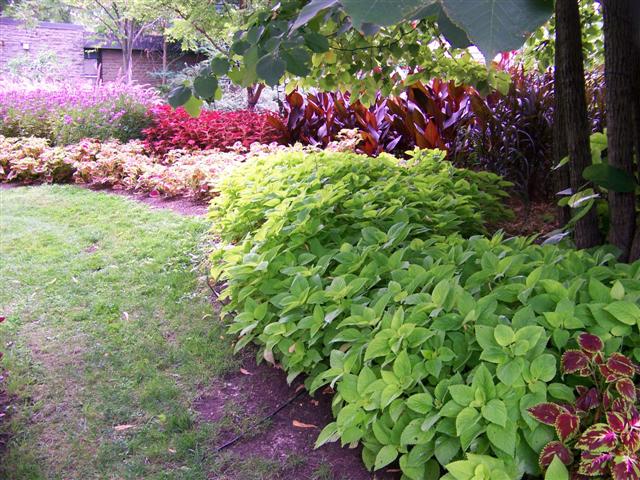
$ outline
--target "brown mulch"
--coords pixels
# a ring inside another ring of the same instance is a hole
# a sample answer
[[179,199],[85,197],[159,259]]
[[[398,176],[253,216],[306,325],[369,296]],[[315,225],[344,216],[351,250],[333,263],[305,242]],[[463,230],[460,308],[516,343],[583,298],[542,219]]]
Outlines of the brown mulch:
[[508,207],[514,212],[515,216],[514,220],[496,222],[496,227],[503,230],[510,236],[525,236],[538,235],[541,242],[544,236],[561,227],[557,219],[557,205],[551,202],[536,202],[526,203],[518,197],[513,196],[507,201]]
[[239,418],[249,416],[259,421],[267,417],[280,407],[285,406],[261,425],[253,425],[247,434],[228,446],[238,436],[234,431],[221,431],[219,445],[210,445],[214,452],[223,447],[222,451],[230,452],[241,457],[260,457],[285,465],[288,457],[294,455],[305,459],[304,464],[291,466],[286,472],[286,478],[311,479],[315,469],[322,464],[330,466],[334,479],[367,480],[374,479],[385,480],[400,479],[399,473],[392,468],[378,472],[374,475],[366,470],[361,458],[361,448],[341,448],[339,442],[325,444],[318,449],[314,449],[315,441],[322,428],[332,421],[331,402],[333,391],[329,388],[316,392],[313,397],[303,391],[302,379],[297,379],[289,386],[283,371],[264,362],[257,366],[253,348],[247,347],[248,353],[244,353],[241,369],[215,382],[204,391],[194,405],[201,421],[214,423],[218,421],[231,409]]
[[207,214],[208,206],[207,202],[199,202],[187,197],[177,197],[167,198],[159,196],[154,196],[144,193],[135,193],[124,190],[115,190],[109,187],[77,185],[91,190],[105,192],[122,196],[148,205],[154,208],[161,209],[169,209],[184,216],[203,216]]

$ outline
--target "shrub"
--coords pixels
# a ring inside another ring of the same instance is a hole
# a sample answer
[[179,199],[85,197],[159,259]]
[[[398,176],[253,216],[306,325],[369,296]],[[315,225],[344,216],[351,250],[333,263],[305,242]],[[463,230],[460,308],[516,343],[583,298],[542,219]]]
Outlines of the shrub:
[[473,107],[473,120],[466,125],[460,125],[457,131],[458,137],[452,156],[456,163],[495,172],[514,183],[518,192],[528,200],[542,200],[550,198],[555,194],[551,180],[553,156],[552,152],[553,144],[552,130],[553,120],[553,75],[526,74],[518,69],[512,72],[512,82],[508,92],[504,95],[499,92],[494,92],[484,97],[475,94],[471,103]]
[[3,89],[0,93],[0,135],[12,137],[31,136],[46,138],[56,145],[66,145],[77,142],[86,137],[92,137],[104,140],[112,138],[125,142],[131,139],[140,138],[142,130],[149,122],[147,111],[158,98],[150,91],[139,87],[112,84],[91,90],[74,87],[56,86],[52,89],[25,90],[18,87]]
[[[242,147],[228,153],[215,150],[194,152],[183,150],[170,151],[164,158],[150,156],[141,141],[132,141],[125,144],[115,141],[102,142],[94,139],[85,139],[76,144],[65,147],[49,147],[46,139],[34,138],[7,138],[0,136],[0,181],[60,183],[73,181],[77,183],[147,193],[153,196],[161,195],[166,197],[183,196],[205,201],[217,194],[217,185],[226,172],[249,158],[268,155],[280,151],[303,151],[312,152],[312,148],[299,146],[287,147],[274,144],[268,145],[253,144],[248,151]],[[352,132],[346,132],[343,140],[329,144],[328,149],[338,151],[349,150],[357,140],[352,138]]]
[[203,111],[198,118],[191,117],[182,107],[175,110],[166,104],[151,109],[152,124],[144,130],[146,148],[155,154],[164,155],[170,151],[178,149],[197,150],[218,149],[224,151],[232,150],[237,143],[248,149],[252,143],[260,143],[267,144],[280,141],[280,135],[266,123],[267,114],[243,110],[231,112],[215,111]]
[[539,475],[538,454],[554,435],[553,429],[534,420],[526,410],[544,401],[564,401],[571,392],[557,371],[561,351],[572,346],[579,333],[586,330],[603,338],[606,351],[640,354],[636,309],[612,307],[617,302],[633,305],[640,296],[640,264],[615,264],[615,256],[606,250],[589,252],[532,244],[530,239],[474,236],[466,240],[463,236],[483,231],[485,215],[501,216],[499,177],[456,169],[442,161],[442,152],[417,152],[405,167],[388,155],[369,160],[355,155],[322,154],[258,159],[234,171],[221,187],[221,195],[212,203],[212,216],[223,240],[237,242],[214,251],[212,275],[225,283],[226,312],[236,312],[228,331],[238,335],[237,350],[253,340],[260,345],[263,359],[281,364],[291,380],[302,373],[311,392],[328,385],[336,391],[332,404],[335,420],[321,431],[317,444],[339,440],[344,444],[362,443],[364,464],[375,470],[397,461],[404,475],[409,479],[440,478],[442,466],[449,468],[448,478],[521,478],[523,474]]
[[28,183],[35,181],[54,182],[66,182],[71,180],[73,173],[73,168],[67,159],[64,150],[59,147],[49,147],[47,139],[37,138],[15,139],[6,139],[0,136],[0,181],[17,181]]
[[384,152],[401,154],[416,147],[448,149],[455,138],[455,128],[467,121],[469,112],[469,89],[434,79],[430,84],[415,83],[399,96],[387,98],[377,95],[374,104],[368,108],[358,101],[351,103],[349,93],[333,93],[313,92],[303,95],[295,91],[285,97],[283,118],[273,117],[268,121],[282,133],[287,142],[324,146],[331,142],[341,130],[357,128],[363,137],[357,151],[370,155],[377,155]]

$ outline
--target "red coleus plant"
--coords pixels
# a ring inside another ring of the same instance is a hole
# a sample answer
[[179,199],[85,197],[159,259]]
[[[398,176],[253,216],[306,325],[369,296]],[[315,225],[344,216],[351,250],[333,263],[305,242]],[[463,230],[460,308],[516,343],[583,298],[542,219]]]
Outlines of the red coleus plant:
[[633,380],[639,369],[630,359],[620,353],[604,354],[604,345],[601,339],[588,333],[582,333],[578,339],[579,349],[566,351],[562,357],[561,366],[564,373],[578,376],[589,381],[576,387],[577,398],[574,404],[541,403],[528,410],[537,421],[555,427],[557,439],[548,443],[542,450],[539,461],[542,470],[546,469],[556,455],[566,466],[571,466],[572,477],[576,479],[602,477],[624,480],[640,479],[640,415],[637,408],[638,390]]
[[169,151],[178,149],[195,150],[205,150],[218,149],[222,151],[229,151],[238,142],[247,149],[254,142],[266,144],[281,141],[281,134],[267,122],[267,118],[274,115],[244,110],[228,112],[222,111],[204,111],[196,118],[190,116],[183,108],[173,109],[168,105],[162,105],[151,109],[152,125],[143,131],[145,147],[156,155],[166,155]]

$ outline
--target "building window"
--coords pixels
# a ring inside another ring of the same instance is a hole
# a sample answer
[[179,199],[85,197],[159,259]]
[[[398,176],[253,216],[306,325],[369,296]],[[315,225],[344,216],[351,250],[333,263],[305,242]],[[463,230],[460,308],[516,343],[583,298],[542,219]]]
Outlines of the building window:
[[100,58],[100,52],[96,49],[84,49],[83,72],[84,77],[94,77],[94,78],[98,76],[98,67]]

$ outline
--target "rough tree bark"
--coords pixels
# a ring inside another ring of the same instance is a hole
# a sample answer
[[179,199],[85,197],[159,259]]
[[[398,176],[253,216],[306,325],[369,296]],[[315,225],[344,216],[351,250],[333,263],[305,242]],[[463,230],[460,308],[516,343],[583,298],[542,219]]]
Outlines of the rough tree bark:
[[259,84],[255,84],[251,86],[246,88],[247,94],[247,106],[248,110],[253,111],[256,107],[259,100],[262,92],[266,85],[260,82]]
[[[635,70],[632,78],[635,78],[633,95],[634,105],[635,150],[636,172],[640,180],[640,3],[635,2],[632,14],[634,34],[632,38],[632,43],[635,50],[631,60],[634,61],[634,66]],[[634,261],[640,259],[640,228],[636,223],[636,229],[629,260]]]
[[[568,155],[567,145],[566,124],[566,117],[563,98],[564,100],[565,95],[562,89],[563,83],[554,78],[554,90],[553,149],[554,165],[557,165],[564,158]],[[553,172],[554,189],[556,193],[570,188],[569,165],[564,165]],[[558,220],[562,226],[566,225],[569,221],[571,217],[571,211],[568,206],[562,207],[559,206],[557,212]],[[557,66],[560,62],[557,46],[555,52],[555,63]]]
[[[635,47],[632,41],[634,34],[634,27],[632,19],[632,7],[635,0],[602,0],[603,11],[605,46],[605,72],[607,108],[608,163],[632,175],[636,174],[633,165],[634,137],[634,93]],[[622,251],[620,261],[628,261],[635,230],[635,192],[626,193],[609,190],[610,230],[608,240]]]
[[[559,100],[563,102],[564,121],[559,127],[565,129],[569,159],[569,172],[571,189],[576,193],[586,183],[582,176],[583,170],[591,164],[591,156],[589,139],[590,131],[587,113],[581,33],[580,18],[577,0],[556,0],[556,38],[557,60],[555,70],[555,81],[563,95]],[[575,241],[577,248],[589,248],[600,244],[600,234],[598,230],[597,218],[595,209],[591,209],[584,217],[577,221],[575,228]]]

